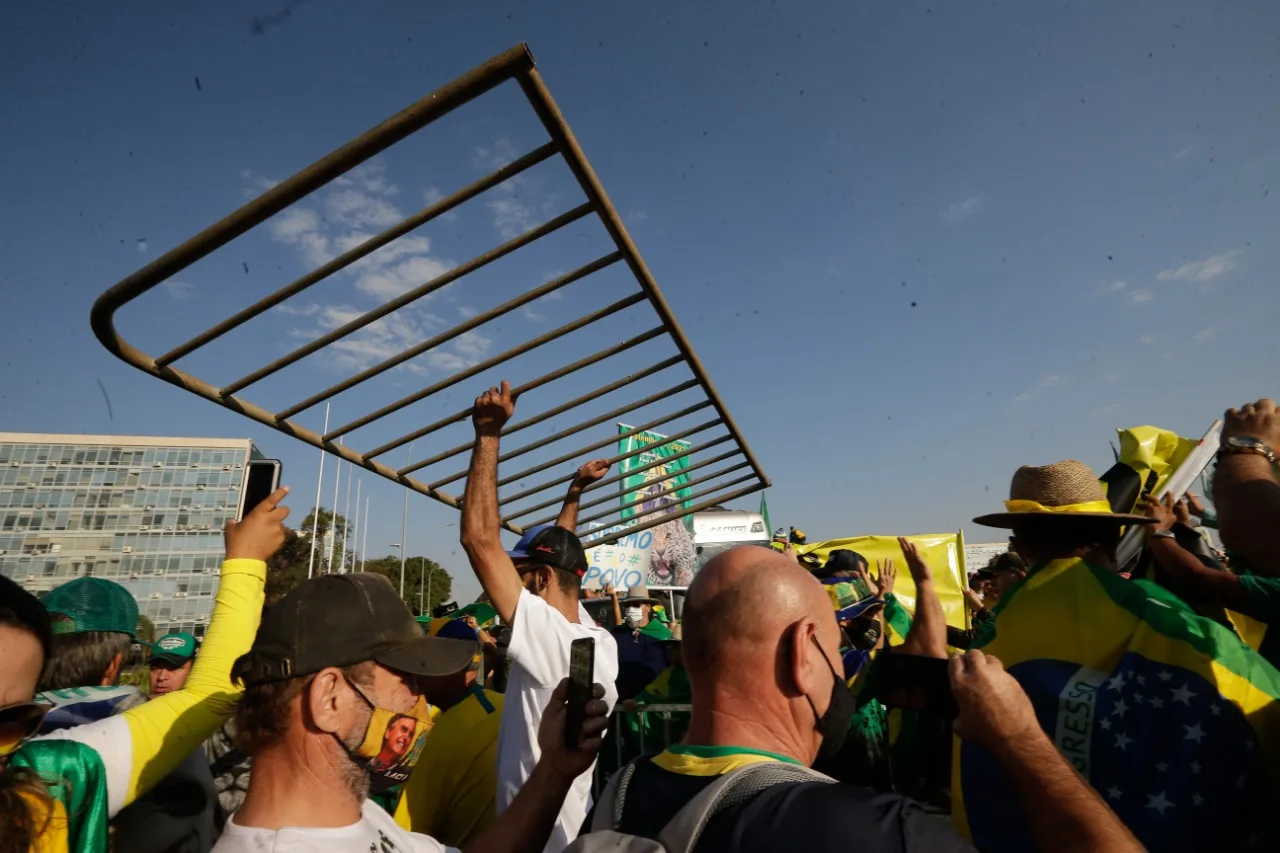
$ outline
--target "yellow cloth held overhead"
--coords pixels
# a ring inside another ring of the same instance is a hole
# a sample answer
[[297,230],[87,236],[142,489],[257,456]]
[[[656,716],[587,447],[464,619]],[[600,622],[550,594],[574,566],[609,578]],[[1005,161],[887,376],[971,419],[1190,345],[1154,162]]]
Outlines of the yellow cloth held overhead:
[[[905,537],[919,548],[920,556],[932,571],[935,589],[942,605],[947,624],[960,628],[967,628],[967,615],[963,592],[967,585],[963,540],[957,533],[912,535]],[[916,591],[896,536],[861,536],[829,540],[794,548],[797,555],[813,555],[825,563],[832,551],[840,549],[854,550],[869,561],[869,574],[877,574],[877,562],[892,559],[897,570],[894,595],[906,610],[914,614],[916,603]],[[890,645],[899,645],[902,641],[890,632]]]
[[1108,513],[1112,511],[1109,503],[1104,500],[1094,501],[1056,506],[1045,505],[1032,500],[1005,500],[1006,511],[1024,513],[1038,512],[1053,513]]

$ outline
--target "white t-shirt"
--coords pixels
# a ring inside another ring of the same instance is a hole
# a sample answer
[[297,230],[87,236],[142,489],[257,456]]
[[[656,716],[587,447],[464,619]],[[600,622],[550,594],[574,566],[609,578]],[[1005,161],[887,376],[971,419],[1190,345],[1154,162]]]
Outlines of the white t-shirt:
[[335,828],[289,827],[278,830],[239,826],[235,822],[235,814],[227,821],[222,835],[212,849],[212,853],[346,853],[435,853],[458,852],[453,848],[447,848],[429,836],[410,832],[399,827],[390,815],[372,801],[366,800],[362,806],[360,820],[352,825]]
[[[497,760],[498,772],[497,810],[499,815],[508,808],[535,765],[540,755],[537,734],[543,711],[555,687],[569,675],[570,644],[574,639],[591,638],[595,640],[594,681],[605,687],[605,699],[611,711],[617,699],[615,683],[618,671],[616,643],[609,632],[597,626],[579,604],[579,624],[571,623],[557,610],[538,597],[522,589],[517,605],[508,650],[511,666],[500,727]],[[558,853],[576,837],[589,810],[593,768],[576,779],[562,807],[546,849],[550,853]]]

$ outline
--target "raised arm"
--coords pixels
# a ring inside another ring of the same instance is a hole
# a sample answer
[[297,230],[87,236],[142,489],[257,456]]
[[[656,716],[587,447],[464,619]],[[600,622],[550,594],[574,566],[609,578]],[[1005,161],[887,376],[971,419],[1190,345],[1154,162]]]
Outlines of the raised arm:
[[62,731],[54,736],[80,741],[93,748],[102,759],[107,784],[108,808],[111,816],[152,788],[227,720],[241,691],[230,680],[231,663],[251,648],[260,620],[264,597],[266,562],[284,542],[287,508],[279,505],[289,490],[282,488],[266,499],[241,522],[228,524],[225,532],[226,554],[214,607],[201,651],[183,688],[150,701],[119,716]]
[[607,459],[591,460],[579,468],[577,474],[571,483],[556,524],[560,527],[576,533],[579,514],[581,495],[585,490],[605,476],[611,467]]
[[943,610],[935,588],[931,570],[921,557],[916,545],[901,536],[898,541],[903,552],[916,589],[916,607],[912,623],[901,649],[904,652],[928,657],[943,658],[947,656],[947,627]]
[[497,475],[500,432],[514,412],[515,402],[508,382],[504,381],[500,388],[491,388],[476,400],[472,418],[475,432],[475,440],[463,500],[460,540],[469,561],[489,600],[505,624],[512,624],[523,584],[501,541],[497,486]]
[[[1280,526],[1280,486],[1272,464],[1263,456],[1256,453],[1242,452],[1219,456],[1213,479],[1214,502],[1217,509],[1220,535],[1227,548],[1241,557],[1254,572],[1280,578],[1280,539],[1273,534]],[[1238,409],[1230,409],[1225,413],[1222,437],[1225,446],[1233,438],[1262,440],[1273,453],[1280,448],[1280,415],[1271,399],[1263,399]]]
[[1041,853],[1076,851],[1106,851],[1110,853],[1139,853],[1145,849],[1087,782],[1072,767],[1040,728],[1029,698],[1012,676],[1005,672],[1000,661],[974,649],[950,659],[951,688],[958,705],[957,734],[985,748],[995,756],[1016,793]]
[[1216,604],[1264,621],[1269,621],[1274,614],[1263,612],[1256,612],[1252,600],[1239,577],[1227,571],[1210,569],[1193,553],[1181,546],[1172,534],[1176,519],[1172,496],[1167,496],[1163,502],[1148,497],[1144,498],[1141,506],[1144,514],[1156,519],[1156,524],[1147,526],[1148,547],[1155,561],[1176,580],[1185,593],[1200,603]]

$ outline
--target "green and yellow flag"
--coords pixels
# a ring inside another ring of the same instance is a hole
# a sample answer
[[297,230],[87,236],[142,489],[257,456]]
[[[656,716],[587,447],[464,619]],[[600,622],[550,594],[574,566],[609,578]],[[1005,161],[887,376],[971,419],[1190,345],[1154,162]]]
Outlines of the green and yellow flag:
[[[1038,566],[995,607],[992,629],[977,645],[1001,660],[1030,696],[1040,724],[1059,749],[1150,851],[1280,850],[1277,786],[1280,775],[1280,673],[1226,628],[1193,612],[1185,603],[1155,584],[1131,581],[1080,560],[1061,560]],[[956,827],[987,853],[1036,849],[1026,818],[1009,806],[1018,800],[993,755],[972,743],[962,743],[953,754],[952,815]]]

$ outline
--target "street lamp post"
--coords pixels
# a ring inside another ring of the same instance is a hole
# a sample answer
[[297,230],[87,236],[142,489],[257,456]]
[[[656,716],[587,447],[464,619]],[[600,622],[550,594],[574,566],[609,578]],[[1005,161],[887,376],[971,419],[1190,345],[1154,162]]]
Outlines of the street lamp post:
[[[400,596],[403,601],[404,597],[405,563],[405,553],[403,543],[407,542],[407,528],[408,488],[404,487],[402,522],[400,586]],[[407,449],[407,461],[406,466],[412,462],[412,454],[413,442],[410,442]]]

